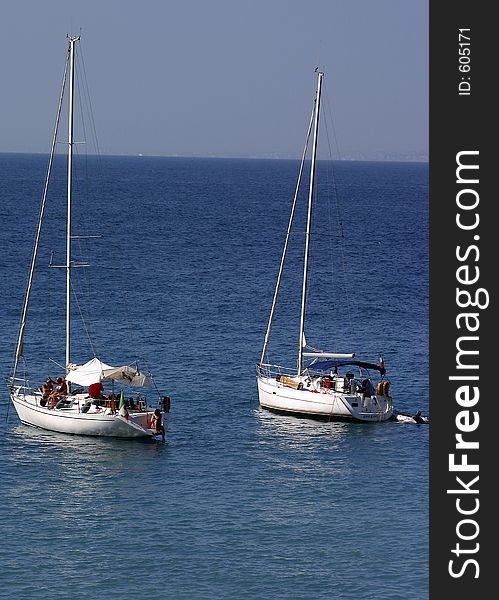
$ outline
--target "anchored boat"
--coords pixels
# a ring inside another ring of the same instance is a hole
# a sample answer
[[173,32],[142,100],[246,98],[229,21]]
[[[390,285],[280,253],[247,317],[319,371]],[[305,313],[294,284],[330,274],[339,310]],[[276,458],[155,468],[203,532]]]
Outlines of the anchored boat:
[[[307,344],[305,336],[305,318],[307,306],[311,225],[313,217],[320,107],[323,73],[318,71],[317,87],[296,187],[269,318],[260,360],[257,366],[257,380],[260,406],[267,409],[308,416],[352,419],[358,421],[385,421],[391,418],[393,413],[392,399],[389,393],[389,383],[384,377],[386,372],[381,355],[379,364],[357,360],[355,353],[327,352],[313,348]],[[298,348],[297,368],[288,368],[268,363],[267,352],[292,227],[312,128],[313,132],[305,241]],[[371,373],[376,373],[380,379],[376,384]]]
[[[166,419],[170,406],[170,397],[158,395],[157,402],[151,404],[146,398],[144,390],[153,384],[151,373],[141,371],[136,362],[118,366],[108,365],[95,356],[82,366],[71,363],[71,315],[72,273],[74,268],[81,265],[74,262],[72,256],[72,244],[74,237],[72,233],[72,182],[73,178],[74,120],[75,54],[79,36],[68,36],[68,50],[57,110],[56,122],[32,254],[27,286],[25,294],[13,368],[7,383],[11,400],[21,421],[26,424],[52,431],[81,435],[132,438],[153,438],[160,435],[164,440]],[[66,286],[65,305],[66,315],[64,380],[60,378],[59,389],[48,389],[42,386],[31,387],[25,368],[24,376],[20,377],[21,360],[25,365],[24,342],[33,282],[45,212],[49,183],[53,164],[61,114],[66,97],[68,114],[67,198],[66,227],[66,260],[62,267],[66,273]],[[103,385],[107,382],[111,387],[111,393],[105,395]],[[139,389],[139,394],[124,394],[130,388]],[[114,386],[122,387],[119,393]]]

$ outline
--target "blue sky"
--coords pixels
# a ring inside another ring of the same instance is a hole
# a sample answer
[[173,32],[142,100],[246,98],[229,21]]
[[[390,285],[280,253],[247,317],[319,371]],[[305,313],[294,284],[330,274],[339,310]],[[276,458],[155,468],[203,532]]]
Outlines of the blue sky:
[[325,69],[325,97],[332,113],[341,157],[367,159],[426,158],[428,150],[428,3],[420,0],[249,0],[179,0],[120,0],[19,0],[3,2],[0,26],[0,54],[2,58],[2,84],[0,152],[48,152],[66,47],[66,33],[82,32],[82,48],[101,152],[105,154],[126,154],[204,156],[298,157],[301,152],[315,87],[315,66]]

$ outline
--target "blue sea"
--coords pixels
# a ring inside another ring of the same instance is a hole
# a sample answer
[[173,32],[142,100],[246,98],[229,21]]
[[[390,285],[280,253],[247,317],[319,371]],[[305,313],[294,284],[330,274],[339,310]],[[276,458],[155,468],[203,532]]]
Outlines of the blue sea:
[[[374,424],[318,421],[273,414],[259,408],[254,368],[259,361],[299,165],[297,161],[103,156],[76,159],[74,233],[84,236],[73,243],[89,266],[73,270],[79,301],[74,303],[73,362],[85,362],[95,354],[110,364],[134,361],[153,372],[159,391],[172,397],[166,443],[83,438],[56,434],[21,425],[4,388],[0,393],[0,597],[39,600],[153,599],[420,600],[428,597],[428,427],[391,422]],[[376,363],[382,353],[396,408],[401,412],[428,414],[428,173],[426,163],[342,162],[319,162],[320,180],[313,231],[306,334],[309,345],[330,351],[355,352],[362,359]],[[0,154],[0,203],[3,226],[0,247],[0,366],[7,377],[12,361],[47,160],[44,155]],[[56,161],[29,315],[25,352],[33,384],[59,374],[64,358],[64,271],[55,267],[64,263],[64,161]],[[269,350],[270,361],[296,365],[305,208],[300,207],[293,233]]]

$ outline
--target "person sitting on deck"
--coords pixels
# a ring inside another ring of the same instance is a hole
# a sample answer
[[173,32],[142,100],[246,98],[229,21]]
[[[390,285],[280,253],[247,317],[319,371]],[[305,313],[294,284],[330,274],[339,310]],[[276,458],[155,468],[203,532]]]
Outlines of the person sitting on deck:
[[43,407],[46,405],[49,397],[53,390],[53,381],[50,376],[48,376],[46,382],[42,384],[41,389],[42,395],[42,399],[40,403]]
[[65,398],[67,396],[68,390],[66,381],[59,377],[56,380],[57,386],[54,392],[50,393],[49,399],[48,408],[53,409],[56,404],[57,404],[58,400]]
[[151,428],[158,434],[162,434],[162,440],[165,441],[165,429],[162,423],[162,417],[160,409],[156,409],[151,419]]

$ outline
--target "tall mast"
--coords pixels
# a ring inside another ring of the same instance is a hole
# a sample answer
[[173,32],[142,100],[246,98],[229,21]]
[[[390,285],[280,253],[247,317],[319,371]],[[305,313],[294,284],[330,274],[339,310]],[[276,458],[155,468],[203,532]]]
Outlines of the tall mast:
[[304,264],[303,279],[301,308],[300,323],[300,330],[298,350],[298,363],[297,367],[298,375],[302,373],[303,361],[304,333],[304,328],[308,271],[309,248],[313,197],[315,179],[316,165],[316,159],[318,136],[318,127],[319,121],[321,92],[323,73],[319,71],[318,76],[315,109],[314,135],[312,152],[310,176],[310,182],[308,203],[307,222],[305,242]]
[[66,250],[66,369],[67,371],[70,363],[70,314],[71,282],[71,203],[72,181],[73,136],[73,119],[74,97],[74,79],[75,43],[81,38],[78,36],[69,36],[69,42],[70,81],[69,96],[68,125],[68,160],[67,183],[67,227]]

